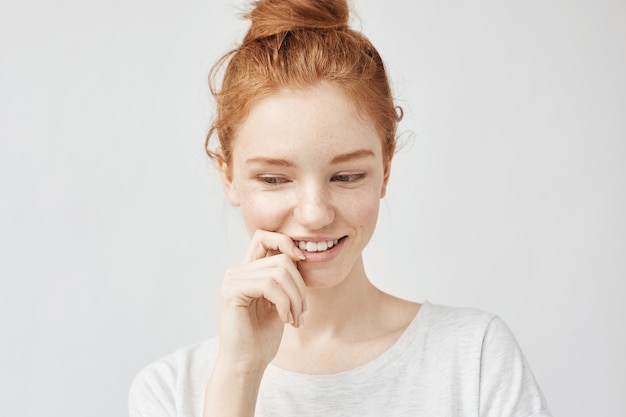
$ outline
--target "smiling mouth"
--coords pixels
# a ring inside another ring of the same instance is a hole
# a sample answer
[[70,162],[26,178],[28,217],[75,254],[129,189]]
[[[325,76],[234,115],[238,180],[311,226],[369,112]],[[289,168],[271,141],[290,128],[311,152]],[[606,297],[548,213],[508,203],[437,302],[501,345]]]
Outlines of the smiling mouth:
[[322,252],[330,249],[335,246],[338,242],[342,240],[343,238],[339,239],[331,240],[317,242],[305,241],[295,241],[295,242],[299,249],[308,252]]

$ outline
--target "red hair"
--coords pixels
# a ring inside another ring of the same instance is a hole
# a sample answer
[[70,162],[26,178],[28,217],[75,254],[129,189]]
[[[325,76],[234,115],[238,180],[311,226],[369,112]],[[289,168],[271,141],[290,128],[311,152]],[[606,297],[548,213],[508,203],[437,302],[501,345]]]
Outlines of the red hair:
[[[206,139],[206,150],[210,157],[217,157],[209,146],[210,138],[216,133],[221,149],[221,157],[230,166],[233,139],[237,128],[245,119],[255,102],[282,89],[300,89],[312,86],[322,81],[331,82],[353,101],[357,108],[372,120],[382,140],[385,166],[391,159],[395,150],[397,122],[402,118],[402,110],[394,104],[383,61],[374,47],[366,37],[348,27],[349,8],[346,0],[262,0],[254,2],[253,9],[245,16],[251,20],[251,25],[241,45],[222,57],[212,69],[209,84],[217,105],[216,117]],[[220,89],[216,87],[217,72],[226,65]]]

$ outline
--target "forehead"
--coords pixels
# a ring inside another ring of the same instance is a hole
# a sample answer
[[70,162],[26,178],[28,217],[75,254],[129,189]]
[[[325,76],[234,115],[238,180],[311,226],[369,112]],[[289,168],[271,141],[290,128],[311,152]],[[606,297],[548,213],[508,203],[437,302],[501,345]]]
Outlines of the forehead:
[[233,155],[236,160],[259,154],[275,157],[282,154],[303,153],[307,155],[331,158],[335,153],[350,152],[360,148],[371,149],[375,155],[382,155],[382,142],[371,120],[359,110],[350,99],[346,97],[340,89],[329,83],[321,83],[311,88],[295,90],[282,90],[260,100],[252,107],[248,116],[237,130],[233,147]]

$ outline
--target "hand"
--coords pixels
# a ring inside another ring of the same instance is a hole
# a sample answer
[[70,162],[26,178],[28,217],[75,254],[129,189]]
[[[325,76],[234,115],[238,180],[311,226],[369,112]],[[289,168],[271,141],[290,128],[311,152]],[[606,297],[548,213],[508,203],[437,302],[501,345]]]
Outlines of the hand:
[[302,324],[302,314],[305,308],[305,285],[295,263],[304,259],[304,255],[287,235],[260,230],[253,235],[244,263],[229,269],[226,273],[221,290],[220,359],[226,359],[242,370],[264,369],[272,361],[279,347],[285,324],[292,324],[295,328]]

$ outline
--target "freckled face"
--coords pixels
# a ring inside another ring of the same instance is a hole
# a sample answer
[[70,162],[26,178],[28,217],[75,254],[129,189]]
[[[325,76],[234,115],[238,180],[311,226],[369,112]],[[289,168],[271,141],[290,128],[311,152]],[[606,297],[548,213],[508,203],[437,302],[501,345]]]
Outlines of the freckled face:
[[313,88],[293,91],[283,90],[262,100],[253,106],[248,117],[239,127],[232,149],[232,162],[223,174],[224,183],[231,203],[240,206],[248,232],[252,234],[259,229],[282,233],[292,238],[305,252],[307,259],[297,265],[308,287],[330,287],[343,281],[362,264],[361,253],[371,237],[377,220],[380,198],[384,196],[388,170],[383,165],[381,140],[372,122],[358,112],[350,100],[336,87],[329,83],[321,83]]

